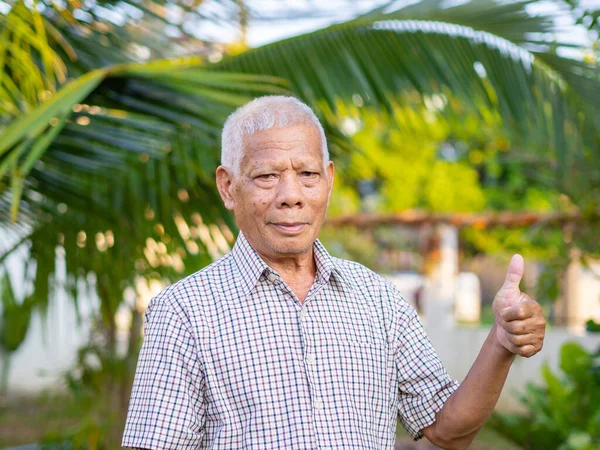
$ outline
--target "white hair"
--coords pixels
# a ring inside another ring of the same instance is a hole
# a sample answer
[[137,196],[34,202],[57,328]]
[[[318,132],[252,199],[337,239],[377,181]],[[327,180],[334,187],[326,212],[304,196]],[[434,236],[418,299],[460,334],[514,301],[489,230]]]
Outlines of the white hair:
[[260,131],[276,128],[284,128],[298,124],[312,124],[319,130],[324,165],[329,161],[329,154],[324,130],[316,115],[310,107],[296,98],[289,96],[278,96],[272,95],[259,97],[235,110],[228,118],[223,128],[222,137],[221,164],[237,176],[239,172],[244,154],[244,138],[251,136]]

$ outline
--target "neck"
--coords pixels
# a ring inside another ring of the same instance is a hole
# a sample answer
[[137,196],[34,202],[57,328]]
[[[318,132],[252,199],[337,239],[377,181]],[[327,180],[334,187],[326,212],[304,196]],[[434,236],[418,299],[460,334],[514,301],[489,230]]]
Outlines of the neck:
[[275,258],[260,254],[264,261],[272,268],[279,273],[285,282],[296,296],[302,305],[315,279],[316,273],[316,264],[314,260],[314,251],[312,245],[309,251],[289,257],[279,258]]
[[266,255],[259,252],[259,254],[264,261],[268,265],[280,274],[286,282],[292,280],[305,279],[309,277],[313,281],[316,274],[316,264],[314,258],[314,253],[313,246],[311,246],[308,251],[301,253],[288,256],[278,256]]

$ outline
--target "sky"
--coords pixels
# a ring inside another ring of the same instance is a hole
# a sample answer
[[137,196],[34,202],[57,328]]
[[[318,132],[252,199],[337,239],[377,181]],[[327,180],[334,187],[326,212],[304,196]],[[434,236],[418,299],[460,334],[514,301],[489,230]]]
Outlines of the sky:
[[[251,47],[255,47],[288,37],[302,34],[322,28],[333,23],[348,20],[387,2],[390,0],[284,0],[248,0],[249,6],[266,17],[262,19],[253,20],[249,22],[247,41]],[[205,23],[201,35],[218,42],[231,42],[239,38],[239,30],[234,27],[224,27],[215,23],[211,24]],[[210,10],[218,10],[219,8],[214,1],[209,0],[204,3],[204,7]],[[273,20],[267,19],[274,16],[280,18]]]
[[[252,47],[258,47],[274,41],[310,32],[327,26],[333,23],[346,21],[379,6],[391,3],[390,9],[395,9],[406,4],[414,3],[418,0],[399,0],[392,2],[388,0],[274,0],[245,0],[249,7],[264,17],[251,20],[248,25],[247,44]],[[232,25],[232,20],[202,22],[201,26],[195,28],[199,37],[212,41],[227,43],[240,39],[239,27]],[[559,25],[569,27],[568,31],[559,34],[560,40],[586,45],[588,39],[583,28],[573,28],[569,18],[558,14],[556,20]],[[216,16],[231,16],[236,10],[235,6],[223,7],[223,1],[206,0],[203,4],[205,11]],[[529,7],[529,11],[533,14],[557,11],[556,1],[539,1]],[[593,7],[600,8],[600,0],[581,0],[580,4],[585,7]],[[562,56],[579,57],[578,52],[568,49],[561,49]],[[465,0],[446,0],[446,4],[461,3]],[[278,19],[269,19],[274,16]]]

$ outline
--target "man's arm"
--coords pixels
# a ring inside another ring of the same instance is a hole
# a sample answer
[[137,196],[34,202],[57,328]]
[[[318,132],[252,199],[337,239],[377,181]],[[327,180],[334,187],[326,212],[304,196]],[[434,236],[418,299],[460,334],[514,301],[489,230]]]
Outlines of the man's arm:
[[540,305],[519,291],[519,285],[523,272],[524,261],[520,255],[514,255],[511,261],[505,282],[495,297],[493,308],[496,320],[477,358],[464,381],[450,397],[436,416],[436,422],[422,430],[423,435],[436,445],[446,449],[466,449],[489,417],[499,397],[513,360],[517,354],[529,358],[541,350],[545,332],[545,322]]
[[204,433],[205,409],[203,393],[205,382],[205,377],[198,350],[199,346],[181,309],[181,305],[176,302],[172,290],[168,288],[152,300],[147,310],[144,339],[137,365],[122,442],[122,447],[138,449],[156,449],[175,448],[179,450],[190,449],[198,449]]

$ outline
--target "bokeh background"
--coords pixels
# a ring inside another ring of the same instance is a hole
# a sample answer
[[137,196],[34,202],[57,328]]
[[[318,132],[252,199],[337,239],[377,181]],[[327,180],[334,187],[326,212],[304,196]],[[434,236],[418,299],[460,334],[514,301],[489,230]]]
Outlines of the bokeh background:
[[[521,1],[181,0],[0,0],[0,448],[118,449],[137,357],[143,336],[143,314],[151,297],[169,284],[204,267],[230,250],[238,231],[231,215],[224,209],[213,182],[219,160],[221,127],[230,112],[258,94],[293,94],[312,106],[324,124],[338,175],[322,240],[333,255],[359,261],[394,281],[420,313],[431,338],[450,374],[460,380],[465,376],[493,322],[491,303],[513,252],[524,254],[527,272],[522,287],[542,303],[550,324],[543,352],[531,360],[516,360],[496,411],[472,447],[478,449],[600,449],[600,83],[600,1]],[[399,429],[398,448],[426,448],[427,443],[411,444]]]

